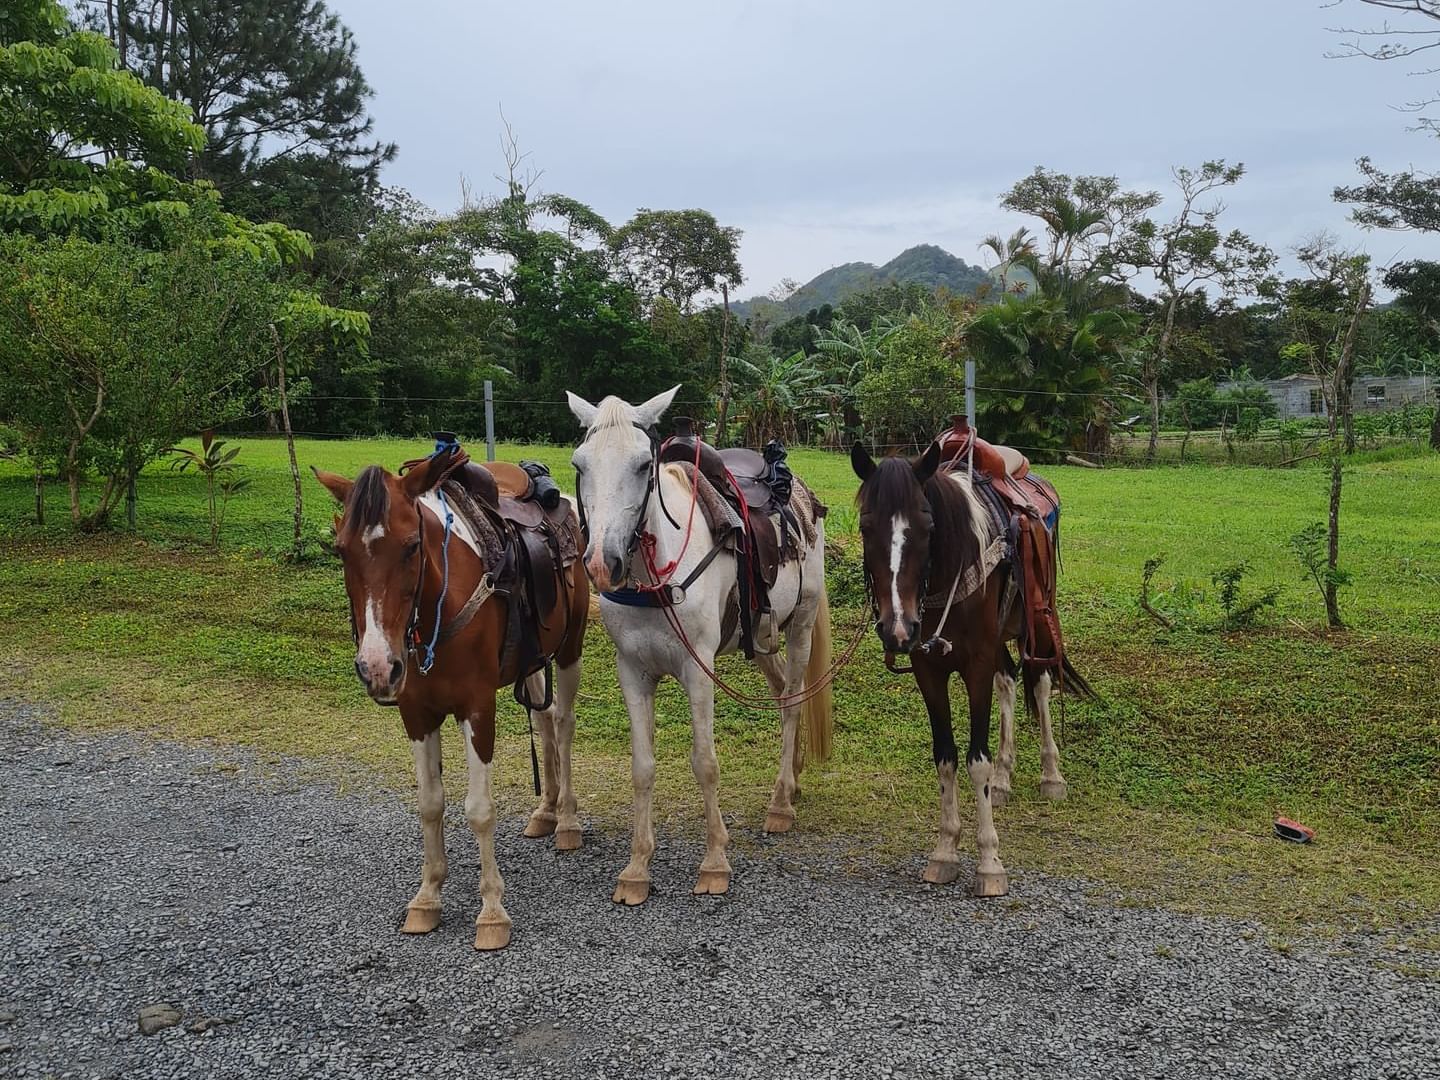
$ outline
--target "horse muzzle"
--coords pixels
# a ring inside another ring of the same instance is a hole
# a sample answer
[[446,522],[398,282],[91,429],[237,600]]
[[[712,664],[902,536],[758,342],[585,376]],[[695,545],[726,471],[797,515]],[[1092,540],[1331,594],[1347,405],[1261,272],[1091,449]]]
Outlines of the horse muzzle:
[[371,699],[382,705],[394,705],[404,685],[407,667],[402,659],[387,657],[372,663],[365,658],[357,655],[355,662],[356,673]]

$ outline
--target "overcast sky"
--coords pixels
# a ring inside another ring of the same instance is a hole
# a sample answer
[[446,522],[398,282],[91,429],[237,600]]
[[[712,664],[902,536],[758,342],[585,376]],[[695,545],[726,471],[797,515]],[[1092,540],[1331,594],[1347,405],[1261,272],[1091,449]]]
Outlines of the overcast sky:
[[1248,176],[1228,194],[1226,221],[1283,250],[1324,227],[1387,263],[1395,257],[1440,256],[1440,238],[1354,231],[1330,191],[1355,177],[1354,158],[1367,153],[1386,169],[1440,163],[1440,145],[1395,108],[1425,89],[1402,65],[1324,58],[1340,41],[1327,27],[1378,23],[1377,13],[1350,0],[1333,9],[1316,0],[985,0],[746,0],[702,5],[676,0],[561,2],[554,0],[330,0],[356,35],[379,133],[401,147],[385,178],[442,212],[457,206],[462,175],[481,191],[497,190],[501,105],[542,176],[540,188],[584,200],[618,225],[637,208],[704,208],[743,231],[744,296],[853,260],[881,263],[916,243],[935,243],[974,264],[980,237],[1025,223],[999,209],[997,195],[1039,163],[1063,172],[1117,174],[1127,186],[1166,189],[1170,165],[1219,157],[1246,163]]

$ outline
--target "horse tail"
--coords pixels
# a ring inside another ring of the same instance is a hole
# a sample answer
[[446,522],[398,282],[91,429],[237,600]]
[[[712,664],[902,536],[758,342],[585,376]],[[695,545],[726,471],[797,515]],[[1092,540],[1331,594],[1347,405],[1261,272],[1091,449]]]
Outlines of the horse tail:
[[802,718],[805,722],[809,755],[818,761],[827,760],[831,754],[833,734],[833,700],[831,623],[827,592],[822,583],[816,618],[811,632],[811,651],[805,675],[805,689],[824,684],[822,688],[801,705]]

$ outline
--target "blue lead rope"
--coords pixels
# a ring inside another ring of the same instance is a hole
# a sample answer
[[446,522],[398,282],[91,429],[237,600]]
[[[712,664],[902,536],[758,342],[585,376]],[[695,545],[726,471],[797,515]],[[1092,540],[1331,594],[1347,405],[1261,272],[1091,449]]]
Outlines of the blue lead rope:
[[[433,632],[419,664],[420,675],[428,675],[435,661],[435,651],[441,631],[441,622],[444,602],[448,591],[448,548],[454,517],[442,488],[436,487],[436,493],[445,512],[442,545],[442,587],[437,599]],[[455,443],[437,442],[435,456],[447,451]]]

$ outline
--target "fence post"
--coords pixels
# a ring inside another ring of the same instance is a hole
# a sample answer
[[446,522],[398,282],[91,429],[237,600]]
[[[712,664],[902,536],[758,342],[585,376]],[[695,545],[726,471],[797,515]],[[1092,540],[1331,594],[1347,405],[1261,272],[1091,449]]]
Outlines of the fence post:
[[491,462],[495,461],[495,439],[493,405],[493,382],[487,379],[484,383],[484,396],[486,439],[486,460]]
[[134,531],[136,526],[136,506],[137,496],[135,479],[132,475],[128,481],[126,497],[126,514],[129,531]]
[[974,359],[967,359],[965,363],[965,403],[967,423],[971,430],[967,467],[967,477],[973,481],[973,466],[974,444],[977,434],[975,428],[975,391],[976,367]]

